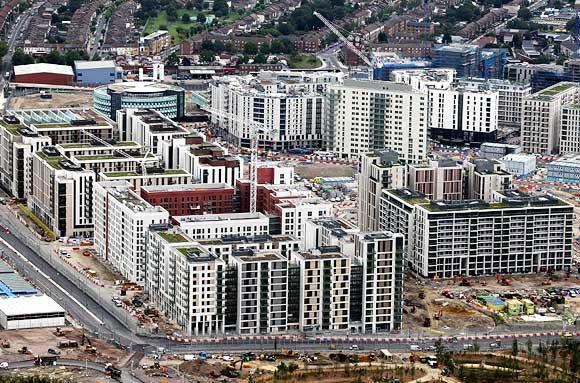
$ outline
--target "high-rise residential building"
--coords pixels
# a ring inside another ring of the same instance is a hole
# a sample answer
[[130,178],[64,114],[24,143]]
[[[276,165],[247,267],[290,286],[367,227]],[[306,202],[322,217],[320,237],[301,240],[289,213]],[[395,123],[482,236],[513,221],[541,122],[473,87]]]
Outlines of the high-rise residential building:
[[216,336],[224,333],[224,300],[225,289],[224,280],[226,263],[182,233],[173,229],[167,224],[150,225],[147,234],[146,250],[147,256],[145,290],[148,294],[151,302],[163,312],[167,318],[185,330],[186,335],[201,336]]
[[[458,200],[463,198],[463,168],[456,161],[449,159],[443,159],[439,160],[431,160],[425,164],[414,164],[408,166],[408,181],[407,185],[409,189],[417,191],[423,194],[430,199]],[[388,188],[401,188],[393,186]]]
[[347,331],[349,327],[350,283],[350,258],[340,252],[339,248],[333,246],[329,247],[323,247],[302,252],[292,252],[290,259],[300,267],[300,293],[299,330],[304,332],[313,331]]
[[132,190],[130,184],[125,181],[114,181],[110,182],[99,182],[94,184],[93,216],[95,217],[95,248],[98,256],[103,258],[108,262],[125,278],[141,285],[145,285],[146,261],[147,244],[146,246],[147,233],[150,225],[168,223],[169,215],[165,209],[152,206]]
[[431,278],[436,276],[447,278],[460,275],[485,275],[511,273],[534,273],[551,270],[570,270],[572,258],[572,232],[573,206],[551,196],[532,197],[520,192],[512,190],[495,194],[499,200],[491,204],[481,200],[447,201],[436,201],[415,204],[412,253],[408,254],[419,275]]
[[519,128],[521,125],[521,115],[523,98],[530,96],[532,92],[531,85],[527,82],[512,82],[508,80],[475,78],[459,79],[458,85],[467,90],[473,89],[476,90],[489,90],[498,92],[497,115],[498,127],[506,127]]
[[[523,99],[523,103],[521,127],[521,139],[523,151],[532,154],[554,154],[559,152],[561,127],[562,121],[562,110],[563,106],[577,103],[580,96],[580,87],[575,83],[564,82],[556,84],[539,92],[535,93],[529,97]],[[566,141],[570,137],[567,134]]]
[[561,110],[560,146],[559,153],[563,154],[580,153],[580,104],[575,102],[575,103],[563,106]]
[[521,62],[506,64],[504,68],[504,78],[510,81],[521,82],[528,82],[531,84],[533,92],[538,92],[557,83],[567,81],[572,81],[570,74],[563,66],[552,64],[533,64]]
[[355,253],[354,244],[354,236],[360,233],[360,229],[346,220],[333,217],[324,217],[316,219],[308,220],[305,225],[305,235],[303,239],[303,249],[314,249],[322,247],[338,247],[343,254],[351,255]]
[[158,186],[180,184],[188,184],[192,183],[192,175],[184,170],[179,168],[167,169],[157,167],[153,168],[145,168],[139,167],[134,171],[123,171],[103,172],[98,174],[99,181],[112,181],[123,180],[129,182],[137,193],[139,193],[142,186]]
[[466,178],[465,185],[465,197],[468,199],[479,199],[488,202],[493,202],[496,191],[504,191],[512,188],[513,175],[504,170],[504,166],[500,161],[477,158],[470,161],[465,161],[464,166]]
[[437,68],[450,68],[455,69],[457,73],[457,77],[479,77],[481,72],[480,69],[480,49],[477,45],[457,44],[450,45],[445,45],[440,47],[435,50],[435,57],[433,61],[433,66]]
[[148,149],[148,152],[161,155],[161,143],[164,141],[170,142],[174,139],[185,137],[191,133],[188,130],[173,121],[160,112],[153,109],[122,109],[117,111],[117,119],[118,135],[121,141],[134,141]]
[[262,235],[246,236],[240,235],[224,236],[220,238],[204,239],[196,240],[200,245],[228,263],[230,258],[234,254],[240,254],[244,252],[249,253],[266,250],[272,250],[279,251],[282,256],[289,258],[291,251],[298,251],[303,248],[301,241],[294,237],[286,235],[276,235],[260,234]]
[[[362,279],[351,269],[351,289],[350,293],[351,321],[350,326],[351,330],[356,329],[361,333],[377,333],[401,330],[402,320],[404,261],[404,238],[402,234],[386,232],[361,233],[355,237],[355,254],[351,262],[353,266],[361,266]],[[355,314],[361,313],[360,326],[356,325]]]
[[401,188],[406,184],[405,166],[399,162],[399,157],[397,152],[386,150],[362,155],[360,161],[360,170],[358,184],[358,225],[361,231],[374,231],[379,229],[378,221],[379,211],[379,200],[382,188]]
[[566,157],[550,162],[546,164],[547,172],[547,180],[552,182],[565,183],[572,183],[576,184],[580,183],[580,155],[576,155],[571,157]]
[[27,198],[27,204],[31,211],[43,222],[48,226],[57,237],[73,236],[84,237],[90,237],[93,233],[93,184],[95,180],[95,173],[85,169],[73,163],[52,146],[45,146],[39,151],[35,152],[32,156],[30,164],[30,192]]
[[226,311],[232,311],[235,316],[231,319],[226,318],[226,331],[231,328],[236,329],[238,333],[243,335],[254,334],[274,334],[286,332],[289,318],[288,313],[288,294],[299,294],[299,291],[288,289],[288,259],[284,257],[277,251],[270,250],[257,252],[251,255],[245,254],[239,255],[235,254],[230,257],[230,266],[234,271],[235,277],[230,279],[227,283],[233,285],[229,293],[226,304]]
[[244,120],[249,119],[259,122],[272,131],[271,134],[259,134],[260,146],[267,149],[282,150],[298,147],[320,147],[322,142],[323,106],[324,90],[329,83],[338,83],[342,81],[342,75],[325,73],[295,76],[282,72],[267,72],[258,76],[227,76],[214,80],[210,83],[211,103],[212,107],[236,117],[230,119],[217,115],[212,116],[212,121],[222,129],[226,138],[239,146],[250,147],[250,130]]
[[444,68],[430,69],[418,69],[396,70],[392,71],[390,75],[390,81],[411,85],[415,89],[427,93],[429,89],[447,89],[452,88],[453,84],[456,80],[456,71],[453,69]]
[[344,84],[329,86],[325,103],[324,141],[327,149],[335,152],[339,157],[357,159],[360,155],[377,150],[391,149],[398,153],[402,162],[415,163],[423,161],[427,155],[427,95],[414,89],[410,85],[388,82],[361,80],[345,80]]

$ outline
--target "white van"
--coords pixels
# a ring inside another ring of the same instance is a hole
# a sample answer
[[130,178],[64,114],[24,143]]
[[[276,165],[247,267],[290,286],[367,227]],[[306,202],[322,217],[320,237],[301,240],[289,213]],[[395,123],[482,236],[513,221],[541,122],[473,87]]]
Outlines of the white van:
[[410,345],[410,350],[413,351],[421,351],[421,347],[418,345]]

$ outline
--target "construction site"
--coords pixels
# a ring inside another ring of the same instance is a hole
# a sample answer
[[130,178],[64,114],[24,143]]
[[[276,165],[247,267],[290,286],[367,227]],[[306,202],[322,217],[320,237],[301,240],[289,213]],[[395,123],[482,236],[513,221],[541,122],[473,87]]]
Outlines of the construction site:
[[60,108],[91,107],[93,102],[92,92],[88,91],[76,91],[74,92],[51,92],[49,97],[42,93],[10,97],[8,102],[7,109],[17,110],[24,109],[39,109]]

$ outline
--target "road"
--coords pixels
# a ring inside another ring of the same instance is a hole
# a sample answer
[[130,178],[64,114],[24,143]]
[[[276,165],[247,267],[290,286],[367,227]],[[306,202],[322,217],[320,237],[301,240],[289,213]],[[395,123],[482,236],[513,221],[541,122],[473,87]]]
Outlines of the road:
[[323,66],[319,69],[335,70],[339,70],[345,72],[348,70],[348,67],[341,62],[338,58],[338,54],[341,48],[342,43],[336,43],[323,50],[317,53],[316,56],[323,62]]
[[99,17],[94,35],[92,38],[89,49],[89,58],[92,59],[96,55],[100,53],[100,47],[101,49],[100,40],[105,39],[106,25],[106,18],[104,17],[104,13],[100,13]]
[[[59,366],[76,367],[81,369],[92,370],[104,374],[105,369],[105,365],[97,363],[90,361],[86,361],[67,359],[58,359],[55,365],[57,369]],[[34,360],[30,359],[31,360],[27,360],[16,362],[10,362],[7,370],[16,370],[32,368],[36,367],[34,364]],[[130,371],[123,370],[120,381],[124,383],[141,383],[143,381],[131,375]],[[42,367],[45,368],[52,368],[50,367]]]

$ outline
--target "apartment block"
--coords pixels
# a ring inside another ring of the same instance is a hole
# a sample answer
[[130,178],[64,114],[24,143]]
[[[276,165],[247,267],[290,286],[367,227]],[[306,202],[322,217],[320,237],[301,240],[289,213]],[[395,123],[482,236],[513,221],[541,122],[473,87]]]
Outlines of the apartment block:
[[192,175],[184,170],[182,169],[167,169],[155,167],[147,168],[138,167],[135,171],[103,172],[98,174],[99,181],[110,181],[123,180],[129,182],[134,190],[139,194],[142,186],[157,186],[183,184],[188,184],[192,183]]
[[232,236],[246,236],[265,235],[269,234],[269,218],[261,213],[234,213],[232,214],[218,214],[196,215],[173,217],[173,221],[178,225],[183,232],[195,240],[216,239]]
[[[456,161],[449,159],[442,159],[440,160],[430,160],[428,164],[414,164],[408,166],[408,188],[420,192],[430,199],[458,200],[463,198],[463,168]],[[389,188],[399,188],[404,186],[398,186],[393,186]],[[377,198],[377,206],[379,205]]]
[[41,150],[34,153],[31,158],[30,177],[30,192],[27,198],[27,204],[31,211],[52,230],[57,237],[71,236],[90,237],[93,233],[93,183],[96,177],[92,171],[85,170],[60,154],[53,146],[44,146]]
[[293,252],[290,259],[300,267],[300,283],[302,287],[300,291],[300,307],[299,330],[304,332],[313,331],[347,331],[349,327],[350,283],[350,258],[340,252],[339,248],[330,246],[313,249],[306,252]]
[[512,154],[517,154],[521,153],[521,147],[517,145],[500,143],[484,142],[480,147],[480,157],[491,160],[497,160],[507,155]]
[[415,163],[425,160],[427,156],[427,136],[428,110],[427,95],[414,89],[409,85],[390,82],[346,79],[343,85],[333,85],[328,87],[325,105],[324,141],[327,149],[333,151],[341,158],[351,158],[356,159],[363,154],[378,150],[391,149],[398,153],[402,162]]
[[161,155],[161,142],[170,142],[174,139],[185,137],[190,132],[158,111],[151,109],[123,109],[117,111],[118,136],[123,141],[134,141],[147,148],[150,153]]
[[[563,106],[577,103],[580,96],[580,87],[575,83],[564,82],[553,85],[530,96],[523,99],[523,105],[521,125],[521,138],[522,148],[524,152],[532,154],[554,154],[560,152],[562,113]],[[566,141],[573,140],[573,135],[568,128],[565,137]],[[567,119],[567,128],[570,120]]]
[[239,156],[229,155],[226,149],[216,143],[204,142],[198,137],[190,137],[180,140],[174,140],[173,145],[173,166],[184,169],[193,175],[196,182],[201,183],[223,183],[234,187],[238,179],[243,177],[243,162]]
[[[264,251],[248,255],[233,255],[230,259],[230,266],[236,271],[235,286],[236,294],[233,298],[237,301],[236,306],[227,305],[227,310],[235,310],[235,322],[226,321],[226,331],[230,328],[236,328],[238,333],[242,335],[259,334],[279,334],[287,331],[288,309],[288,296],[291,292],[288,288],[288,260],[276,251]],[[233,299],[228,298],[228,303],[233,303]],[[298,294],[298,290],[291,293]]]
[[302,244],[300,240],[294,237],[285,235],[271,235],[264,234],[260,235],[248,236],[238,235],[224,236],[220,238],[208,239],[199,239],[197,242],[206,249],[229,264],[230,257],[234,254],[241,254],[245,252],[249,254],[256,252],[272,250],[278,251],[284,257],[289,258],[291,251],[298,251],[302,248]]
[[466,89],[498,91],[497,116],[498,127],[507,128],[520,128],[521,124],[521,117],[523,99],[532,95],[532,88],[529,82],[515,82],[507,80],[495,79],[471,78],[458,80],[458,85]]
[[[402,321],[404,260],[404,238],[402,234],[395,234],[388,232],[370,232],[362,233],[355,237],[355,254],[352,260],[352,264],[361,266],[362,278],[357,278],[351,274],[351,287],[350,296],[351,316],[350,329],[362,333],[376,333],[387,332],[401,329]],[[359,311],[361,315],[360,325],[356,323],[356,315]],[[352,307],[356,305],[359,309]]]
[[341,253],[350,255],[354,254],[354,236],[360,232],[359,228],[346,220],[333,217],[323,217],[306,221],[305,226],[305,235],[303,239],[303,249],[314,249],[324,247],[335,247],[339,248]]
[[559,153],[564,154],[580,153],[580,104],[573,104],[562,106],[561,113],[560,145]]
[[551,196],[533,197],[517,191],[496,192],[497,202],[490,203],[480,200],[448,201],[434,201],[415,205],[414,234],[413,252],[408,256],[413,258],[417,273],[425,277],[452,277],[458,275],[486,275],[512,273],[536,273],[551,270],[569,270],[571,266],[573,206]]
[[171,216],[234,213],[234,196],[235,192],[234,188],[226,184],[192,184],[178,185],[147,186],[143,186],[140,191],[141,197],[150,203],[156,206],[161,206],[167,210]]
[[546,164],[547,171],[547,175],[546,179],[550,182],[580,184],[580,155],[576,155],[574,156],[568,156]]
[[145,289],[154,305],[164,312],[167,318],[185,330],[186,334],[190,336],[214,336],[224,334],[224,298],[225,288],[223,280],[226,267],[226,263],[182,233],[164,224],[156,224],[149,227],[147,242],[147,274]]
[[94,203],[95,231],[94,236],[97,255],[103,258],[108,262],[125,278],[141,285],[145,284],[147,246],[146,241],[150,224],[168,224],[169,214],[164,208],[152,206],[131,189],[131,185],[125,181],[113,181],[94,183]]
[[274,72],[251,76],[225,76],[210,82],[211,106],[225,113],[233,114],[233,118],[226,118],[219,116],[212,116],[212,122],[218,125],[227,139],[238,146],[250,147],[250,130],[243,120],[250,118],[272,130],[272,134],[260,134],[260,147],[270,150],[285,150],[297,147],[320,147],[322,138],[324,89],[329,81],[338,82],[342,79],[342,75],[328,74],[313,74],[309,76],[289,76]]
[[379,202],[381,190],[385,188],[400,188],[404,186],[406,182],[406,167],[399,162],[399,155],[393,151],[386,150],[367,154],[363,154],[360,159],[360,170],[358,184],[358,225],[362,231],[378,230]]
[[153,56],[158,54],[165,49],[170,47],[171,43],[171,37],[170,33],[166,30],[158,30],[140,39],[139,47],[141,55],[149,56]]
[[464,167],[466,176],[465,187],[465,195],[467,199],[480,199],[488,202],[492,202],[496,191],[504,191],[512,188],[513,175],[504,170],[504,166],[502,162],[494,160],[480,159],[472,159],[474,160],[464,162]]

